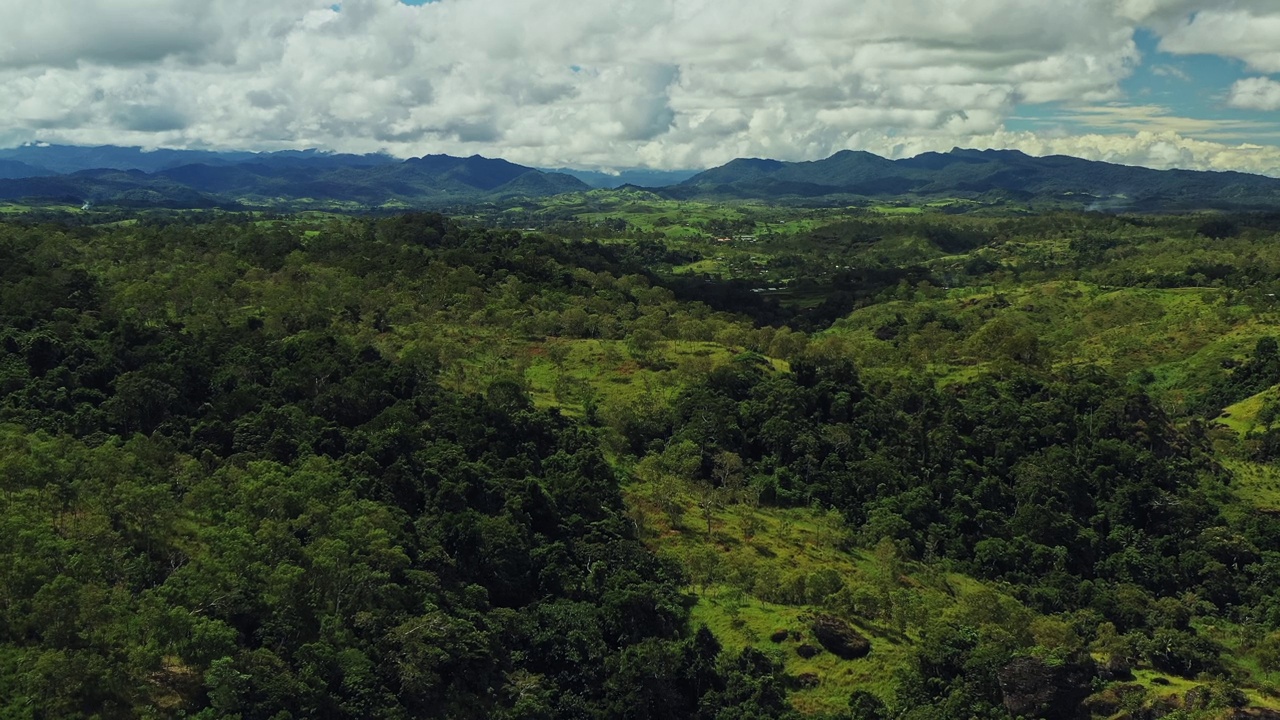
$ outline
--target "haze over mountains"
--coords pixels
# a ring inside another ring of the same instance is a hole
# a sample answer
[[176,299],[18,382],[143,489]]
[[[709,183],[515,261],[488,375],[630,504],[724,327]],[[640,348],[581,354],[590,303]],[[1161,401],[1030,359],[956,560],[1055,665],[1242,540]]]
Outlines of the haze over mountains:
[[586,184],[568,175],[544,172],[498,159],[436,155],[401,160],[384,155],[331,154],[314,151],[289,151],[270,153],[219,153],[177,150],[142,151],[138,148],[47,146],[26,146],[0,152],[0,200],[55,200],[156,207],[203,207],[297,203],[419,206],[465,198],[496,198],[510,195],[543,196],[590,189]]
[[436,155],[401,160],[385,155],[355,155],[305,151],[264,153],[175,150],[143,151],[139,148],[30,145],[0,151],[0,200],[32,202],[52,201],[131,206],[200,208],[275,205],[329,205],[375,207],[429,207],[445,203],[535,197],[630,185],[646,187],[667,198],[839,203],[892,198],[967,198],[992,203],[1055,203],[1105,210],[1171,211],[1280,208],[1280,179],[1234,172],[1163,171],[1059,156],[1033,157],[1014,150],[954,150],[892,161],[867,152],[843,151],[819,161],[792,162],[764,159],[739,159],[699,173],[632,170],[615,174],[572,170],[545,171],[498,159]]

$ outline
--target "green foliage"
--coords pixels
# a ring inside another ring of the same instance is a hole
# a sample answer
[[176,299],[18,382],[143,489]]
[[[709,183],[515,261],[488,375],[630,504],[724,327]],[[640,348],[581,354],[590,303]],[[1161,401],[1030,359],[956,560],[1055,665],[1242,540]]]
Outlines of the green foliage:
[[[4,715],[133,717],[147,709],[199,717],[523,717],[598,716],[688,717],[701,705],[775,715],[785,695],[771,665],[740,667],[702,639],[702,657],[690,653],[682,571],[642,547],[625,516],[617,481],[592,430],[531,402],[522,376],[495,372],[479,394],[441,386],[444,351],[413,352],[448,336],[413,332],[413,315],[476,318],[478,290],[496,281],[528,284],[547,299],[580,281],[549,264],[555,253],[596,262],[558,244],[512,251],[498,234],[464,229],[435,215],[333,225],[303,243],[291,230],[221,223],[66,233],[55,228],[0,227],[9,263],[0,308],[8,329],[0,345],[4,372],[1,433],[5,547],[0,550],[0,682]],[[663,301],[639,278],[627,282],[606,273],[611,289],[626,285],[641,305]],[[774,690],[724,694],[743,681]],[[682,680],[701,667],[699,683]]]
[[[1191,714],[1267,700],[1257,687],[1275,670],[1273,632],[1280,624],[1280,491],[1271,462],[1280,456],[1274,387],[1280,382],[1272,293],[1280,258],[1266,217],[1229,217],[1237,232],[1210,237],[1201,218],[1128,218],[1059,214],[1011,218],[683,203],[636,195],[553,200],[511,219],[573,236],[499,230],[426,213],[377,218],[136,217],[0,223],[0,568],[0,715],[20,717],[784,717],[793,712],[861,717],[1009,717],[1009,674],[1073,680],[1087,650],[1142,694],[1099,680],[1099,702],[1136,713],[1162,703]],[[807,619],[833,615],[870,639],[871,655],[847,661],[816,648]]]

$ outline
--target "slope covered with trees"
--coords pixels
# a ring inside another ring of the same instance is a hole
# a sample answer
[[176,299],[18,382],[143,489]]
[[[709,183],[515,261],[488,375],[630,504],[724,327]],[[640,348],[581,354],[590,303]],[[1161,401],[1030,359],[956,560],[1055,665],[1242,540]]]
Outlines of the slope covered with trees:
[[[394,308],[378,304],[307,314],[305,295],[328,283],[354,283],[352,298],[412,277],[415,284],[444,255],[449,272],[493,274],[512,238],[470,231],[431,218],[349,226],[340,247],[316,238],[309,263],[296,235],[284,231],[274,248],[251,225],[147,226],[115,231],[4,227],[3,524],[0,680],[6,717],[136,716],[347,717],[605,717],[637,711],[671,717],[741,706],[771,715],[782,711],[783,692],[772,661],[747,653],[722,653],[712,637],[690,632],[680,567],[659,560],[641,545],[624,513],[617,477],[589,433],[553,411],[535,409],[517,381],[495,380],[480,396],[443,389],[430,359],[397,360],[360,331]],[[277,293],[268,307],[243,307],[241,291]],[[548,266],[510,275],[555,285],[557,274]]]
[[[1276,707],[1272,673],[1280,668],[1280,505],[1269,505],[1280,361],[1269,333],[1274,231],[1266,217],[1134,219],[1073,215],[1021,218],[867,215],[789,218],[786,234],[769,232],[765,210],[748,208],[711,219],[753,232],[729,243],[637,231],[640,221],[523,214],[519,220],[567,233],[506,231],[426,213],[386,218],[195,216],[17,218],[0,225],[0,525],[0,707],[5,717],[315,717],[938,718],[1226,716],[1240,706]],[[1167,341],[1106,346],[1117,333]]]

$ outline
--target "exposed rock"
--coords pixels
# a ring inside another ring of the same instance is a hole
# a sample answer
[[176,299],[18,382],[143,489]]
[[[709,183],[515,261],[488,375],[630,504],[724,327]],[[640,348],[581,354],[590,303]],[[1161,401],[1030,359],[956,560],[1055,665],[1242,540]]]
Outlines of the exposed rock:
[[775,630],[770,636],[770,640],[775,643],[781,643],[787,640],[790,635],[789,631],[785,629],[778,630]]
[[871,647],[870,642],[855,630],[846,622],[830,615],[817,615],[811,623],[811,629],[819,643],[828,651],[845,660],[851,660],[864,657],[870,653]]
[[1269,709],[1261,708],[1248,708],[1236,710],[1225,718],[1225,720],[1280,720],[1280,712]]
[[1091,681],[1096,673],[1096,666],[1091,659],[1086,657],[1076,662],[1050,664],[1037,657],[1021,657],[1013,660],[999,672],[999,681],[1004,697],[1004,705],[1011,715],[1044,720],[1073,720],[1089,717],[1083,703],[1091,691]]
[[805,659],[809,659],[819,654],[820,650],[812,645],[806,644],[802,644],[796,648],[796,651],[799,656]]
[[1182,709],[1180,700],[1175,694],[1157,698],[1151,702],[1147,712],[1149,717],[1156,718],[1162,718]]

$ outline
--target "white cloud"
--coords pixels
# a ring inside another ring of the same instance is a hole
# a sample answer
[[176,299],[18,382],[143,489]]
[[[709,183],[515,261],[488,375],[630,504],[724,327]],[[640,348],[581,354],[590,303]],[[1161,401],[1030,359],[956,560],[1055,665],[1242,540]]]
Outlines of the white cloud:
[[[984,148],[1013,148],[1035,156],[1066,155],[1094,160],[1164,169],[1178,168],[1211,171],[1237,171],[1280,176],[1280,147],[1251,144],[1229,144],[1188,138],[1172,130],[1142,131],[1130,134],[1109,134],[1057,135],[1050,133],[1016,132],[1002,130],[994,133],[961,138],[963,147]],[[893,157],[909,157],[923,152],[949,149],[938,142],[941,138],[913,140],[905,143],[892,137],[876,138],[863,138],[870,150]]]
[[1152,73],[1158,76],[1173,78],[1185,82],[1191,82],[1192,78],[1187,72],[1176,66],[1167,64],[1160,64],[1152,67]]
[[17,68],[55,66],[74,67],[88,62],[115,65],[143,65],[170,59],[197,65],[206,63],[243,64],[271,55],[272,40],[282,37],[304,18],[307,11],[326,6],[309,0],[273,0],[269,4],[251,0],[218,0],[198,3],[169,0],[0,0],[0,14],[9,29],[0,43],[0,67]]
[[1280,110],[1280,83],[1265,77],[1253,77],[1242,79],[1234,83],[1227,102],[1234,107],[1244,109],[1267,111]]
[[1161,50],[1183,54],[1213,54],[1242,60],[1253,70],[1266,73],[1280,72],[1280,6],[1272,0],[1247,2],[1243,0],[1236,0],[1205,7],[1191,16],[1186,17],[1166,31],[1160,43]]
[[[314,146],[358,152],[488,154],[536,165],[700,167],[747,155],[809,160],[850,146],[885,151],[899,145],[940,149],[993,137],[1033,144],[1044,140],[1006,133],[1003,125],[1017,105],[1029,103],[1101,104],[1119,97],[1118,84],[1140,60],[1132,35],[1138,22],[1185,34],[1187,13],[1202,3],[1179,0],[971,0],[962,4],[951,0],[699,0],[445,0],[414,8],[392,0],[343,0],[340,13],[329,9],[333,0],[42,0],[0,0],[0,13],[22,31],[0,42],[0,108],[0,138],[72,142],[266,149]],[[1256,10],[1260,5],[1239,0],[1229,7]],[[1209,151],[1199,150],[1187,162],[1201,162]]]

